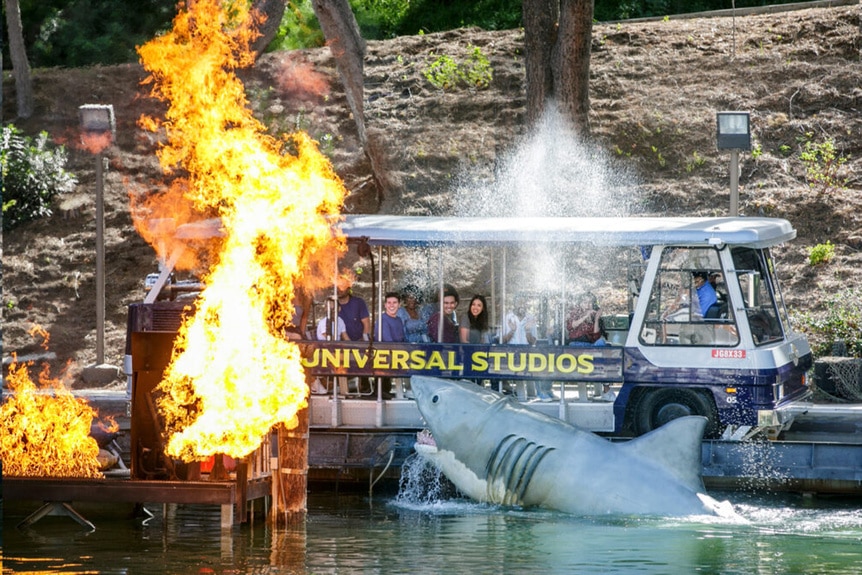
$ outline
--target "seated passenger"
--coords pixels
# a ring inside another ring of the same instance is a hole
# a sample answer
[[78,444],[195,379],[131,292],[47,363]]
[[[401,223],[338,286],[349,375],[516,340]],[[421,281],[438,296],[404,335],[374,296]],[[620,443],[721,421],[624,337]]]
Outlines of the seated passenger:
[[331,297],[326,300],[326,316],[322,318],[318,323],[316,332],[317,340],[324,341],[349,340],[344,321],[335,311],[335,299]]
[[476,344],[486,344],[490,343],[489,332],[487,304],[485,297],[481,295],[474,295],[470,302],[467,315],[467,322],[461,325],[460,330],[460,337],[461,343]]
[[459,297],[457,292],[453,286],[445,285],[443,295],[443,311],[442,318],[439,311],[433,313],[427,323],[429,337],[433,342],[448,343],[458,343],[460,338],[456,311],[459,301]]
[[537,340],[537,321],[535,317],[527,311],[526,302],[523,296],[520,295],[515,297],[513,310],[507,313],[503,323],[501,337],[501,343],[515,345],[534,345]]
[[292,300],[292,305],[294,309],[294,313],[291,319],[290,324],[285,330],[285,335],[290,339],[295,340],[308,339],[307,326],[310,310],[313,302],[311,296],[307,295],[305,291],[297,287]]
[[430,312],[426,315],[422,306],[422,296],[420,291],[415,285],[408,285],[402,291],[403,306],[399,307],[398,312],[398,316],[403,322],[406,341],[413,343],[425,343],[430,342],[428,331],[428,321],[430,318]]
[[381,316],[381,341],[386,342],[405,342],[404,324],[398,315],[398,311],[400,307],[400,298],[398,292],[389,292],[385,294],[384,305],[384,312]]
[[607,345],[602,335],[601,328],[601,309],[598,304],[595,295],[590,292],[585,292],[578,299],[576,304],[569,314],[566,325],[569,345],[574,346]]

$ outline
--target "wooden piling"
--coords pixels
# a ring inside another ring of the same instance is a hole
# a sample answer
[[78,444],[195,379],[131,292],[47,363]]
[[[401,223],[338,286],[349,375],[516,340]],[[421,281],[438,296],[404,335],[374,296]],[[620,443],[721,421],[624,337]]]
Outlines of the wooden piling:
[[307,407],[297,413],[298,423],[296,428],[288,430],[281,423],[277,429],[277,468],[273,470],[273,496],[272,517],[277,526],[293,526],[304,522],[307,510],[308,441],[309,437],[309,411]]

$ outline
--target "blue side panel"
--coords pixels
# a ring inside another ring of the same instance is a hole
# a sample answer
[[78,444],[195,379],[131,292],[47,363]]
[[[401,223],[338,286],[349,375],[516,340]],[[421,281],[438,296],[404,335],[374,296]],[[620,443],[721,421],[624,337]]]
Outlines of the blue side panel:
[[542,347],[453,344],[418,344],[343,342],[302,342],[303,366],[313,375],[367,375],[387,377],[404,377],[419,375],[449,378],[478,379],[547,379],[558,381],[618,382],[622,380],[622,348],[610,346],[580,347],[540,346]]
[[747,442],[705,441],[702,446],[703,474],[704,478],[720,477],[749,478],[764,480],[789,480],[847,481],[859,483],[862,479],[862,445],[854,445],[833,443],[783,442]]

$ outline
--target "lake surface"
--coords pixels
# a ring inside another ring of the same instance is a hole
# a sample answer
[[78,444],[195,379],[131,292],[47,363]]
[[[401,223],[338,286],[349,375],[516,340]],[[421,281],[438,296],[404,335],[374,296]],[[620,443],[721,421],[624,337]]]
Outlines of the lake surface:
[[191,506],[165,509],[160,505],[147,506],[154,516],[149,519],[94,519],[97,529],[89,534],[67,517],[46,517],[24,532],[14,527],[24,516],[4,515],[3,573],[152,574],[317,574],[338,573],[401,574],[602,573],[647,574],[704,573],[727,574],[854,574],[862,571],[862,503],[861,499],[806,497],[784,494],[710,493],[733,504],[739,518],[580,517],[545,511],[498,507],[445,496],[434,489],[403,485],[399,494],[373,496],[314,491],[309,495],[307,521],[298,528],[274,529],[263,523],[239,526],[222,533],[218,508]]

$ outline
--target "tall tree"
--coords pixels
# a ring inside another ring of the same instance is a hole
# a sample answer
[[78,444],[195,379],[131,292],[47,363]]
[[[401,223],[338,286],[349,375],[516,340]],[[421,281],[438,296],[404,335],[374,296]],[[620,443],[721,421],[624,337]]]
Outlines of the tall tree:
[[9,43],[9,52],[12,63],[16,94],[17,114],[18,118],[29,118],[33,112],[33,96],[30,66],[27,57],[23,35],[23,29],[20,8],[18,0],[5,0],[6,17]]
[[564,114],[568,117],[577,131],[584,135],[589,134],[589,70],[592,23],[594,8],[594,0],[524,0],[522,5],[525,34],[525,56],[527,99],[527,118],[531,124],[540,118],[548,101],[554,99]]
[[361,145],[371,165],[378,193],[378,202],[390,187],[388,175],[384,167],[384,156],[382,147],[377,138],[370,136],[366,128],[364,113],[364,59],[366,47],[348,0],[312,0],[312,5],[336,64],[356,126]]

